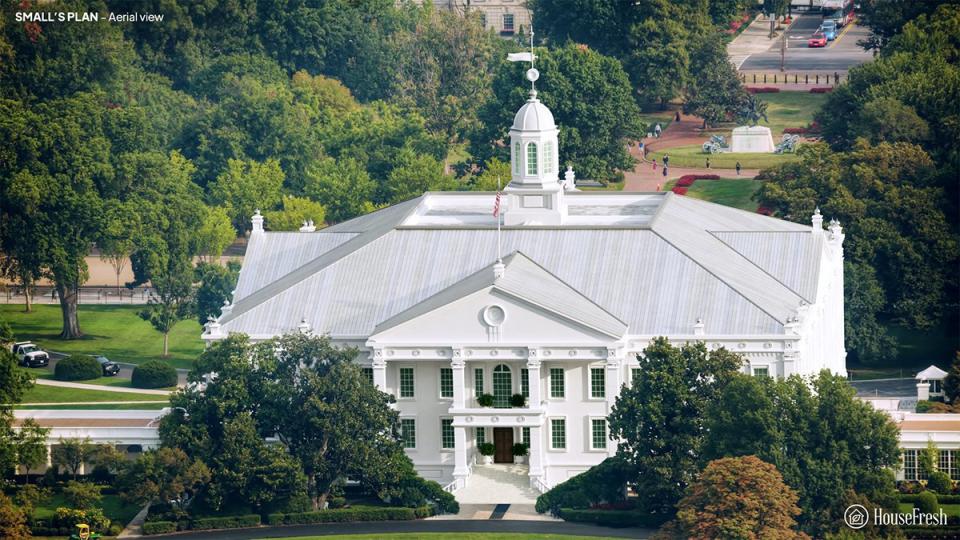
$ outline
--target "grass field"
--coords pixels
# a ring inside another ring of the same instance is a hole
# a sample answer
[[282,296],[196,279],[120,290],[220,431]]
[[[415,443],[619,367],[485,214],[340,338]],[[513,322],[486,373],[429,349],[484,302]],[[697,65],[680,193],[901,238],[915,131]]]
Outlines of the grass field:
[[[750,198],[760,187],[761,182],[749,179],[735,179],[726,178],[718,180],[698,180],[688,189],[687,196],[753,212],[755,212],[758,204]],[[675,181],[669,181],[663,190],[668,191],[674,186]]]
[[[104,354],[113,361],[137,364],[152,359],[162,359],[162,334],[153,329],[149,323],[139,318],[137,314],[141,306],[80,305],[78,309],[79,324],[86,337],[75,340],[63,340],[58,337],[62,324],[60,308],[56,305],[35,305],[32,313],[24,313],[22,305],[18,304],[0,305],[0,315],[9,322],[18,340],[31,340],[52,351],[70,354]],[[166,361],[178,368],[191,368],[194,360],[203,351],[203,344],[199,337],[202,331],[198,322],[192,318],[178,322],[170,335],[170,357]]]
[[35,384],[25,395],[22,404],[37,403],[108,402],[147,401],[165,401],[165,396],[159,395],[128,392],[110,392]]
[[126,404],[113,404],[109,403],[103,404],[92,403],[79,405],[35,405],[25,404],[14,407],[15,409],[38,410],[160,410],[170,406],[169,402],[151,403],[139,403],[134,402]]
[[736,153],[728,152],[717,154],[704,154],[701,145],[688,145],[671,148],[664,151],[651,151],[648,155],[649,160],[656,158],[661,164],[664,152],[670,156],[669,165],[679,167],[704,168],[706,158],[710,156],[711,166],[715,169],[734,169],[736,162],[740,162],[743,169],[762,169],[797,160],[796,154],[750,153]]
[[[126,503],[121,499],[119,495],[103,495],[99,506],[103,509],[104,515],[114,522],[119,523],[125,526],[140,510],[139,506]],[[53,517],[57,507],[71,507],[71,505],[61,492],[53,495],[41,505],[37,506],[34,511],[34,517],[37,519],[49,519]]]
[[767,112],[768,122],[761,121],[759,125],[767,126],[771,129],[775,142],[779,141],[784,128],[791,127],[806,127],[813,120],[813,116],[827,100],[828,94],[814,94],[807,92],[780,92],[778,93],[756,94],[760,99],[768,105]]

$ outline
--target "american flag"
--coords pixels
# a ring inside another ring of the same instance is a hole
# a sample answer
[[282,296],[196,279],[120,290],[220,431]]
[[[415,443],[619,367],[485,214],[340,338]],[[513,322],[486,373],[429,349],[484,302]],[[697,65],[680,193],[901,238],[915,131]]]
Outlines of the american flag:
[[494,218],[499,216],[501,199],[501,192],[497,190],[494,207],[493,214]]

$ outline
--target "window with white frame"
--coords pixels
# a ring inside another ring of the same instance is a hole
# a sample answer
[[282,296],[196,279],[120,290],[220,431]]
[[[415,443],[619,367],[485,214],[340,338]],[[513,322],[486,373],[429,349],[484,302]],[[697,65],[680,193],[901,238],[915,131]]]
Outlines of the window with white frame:
[[441,445],[442,449],[455,449],[455,441],[454,428],[452,424],[453,420],[449,418],[441,419]]
[[440,368],[440,396],[443,398],[452,398],[454,394],[453,373],[452,368]]
[[412,449],[416,448],[416,423],[414,418],[401,418],[401,435],[403,448],[408,449]]
[[598,399],[605,397],[605,369],[601,367],[599,368],[590,368],[590,394],[591,398]]
[[553,144],[550,140],[543,143],[543,173],[548,174],[555,172],[553,169]]
[[474,374],[475,396],[480,397],[484,392],[484,370],[481,368],[474,368]]
[[633,385],[635,381],[639,379],[641,372],[641,368],[631,368],[631,385]]
[[514,30],[514,15],[509,13],[505,13],[507,14],[503,14],[503,32],[508,32],[512,33]]
[[521,431],[521,438],[522,436],[521,442],[529,447],[530,446],[531,432],[529,427],[523,427]]
[[939,450],[938,469],[939,470],[949,475],[952,480],[960,480],[960,469],[957,462],[958,456],[958,451],[954,450]]
[[476,442],[478,445],[482,444],[486,442],[485,427],[476,427],[475,430],[475,434]]
[[756,377],[769,377],[769,368],[765,366],[763,367],[753,367],[753,375]]
[[362,372],[366,379],[372,384],[374,383],[374,372],[372,367],[364,367],[363,369],[362,367]]
[[521,393],[525,398],[529,398],[530,393],[529,390],[529,370],[526,368],[521,368],[520,374],[521,376]]
[[550,368],[550,380],[551,398],[565,398],[565,393],[564,370],[561,368]]
[[551,418],[550,423],[551,431],[550,435],[551,443],[551,449],[558,450],[562,450],[566,449],[566,426],[565,419],[561,418]]
[[400,398],[411,398],[415,397],[415,387],[414,368],[409,367],[399,369],[400,389]]
[[606,449],[607,445],[607,424],[605,419],[599,418],[593,418],[591,421],[591,449],[596,450]]
[[536,143],[531,142],[527,144],[526,159],[526,175],[537,175],[538,167],[538,151]]
[[501,364],[494,368],[492,381],[493,385],[494,407],[499,408],[506,408],[510,407],[510,399],[512,395],[512,377],[509,366]]
[[903,450],[903,460],[904,480],[919,480],[923,476],[922,472],[918,466],[918,450],[914,449]]

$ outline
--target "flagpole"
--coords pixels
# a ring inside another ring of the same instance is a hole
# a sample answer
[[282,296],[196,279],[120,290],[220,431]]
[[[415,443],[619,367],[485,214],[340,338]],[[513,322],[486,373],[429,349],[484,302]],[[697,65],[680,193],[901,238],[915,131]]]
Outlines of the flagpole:
[[[498,263],[502,262],[501,255],[501,213],[498,207],[497,218],[497,261]],[[500,198],[501,188],[501,179],[498,174],[498,184],[497,197]]]

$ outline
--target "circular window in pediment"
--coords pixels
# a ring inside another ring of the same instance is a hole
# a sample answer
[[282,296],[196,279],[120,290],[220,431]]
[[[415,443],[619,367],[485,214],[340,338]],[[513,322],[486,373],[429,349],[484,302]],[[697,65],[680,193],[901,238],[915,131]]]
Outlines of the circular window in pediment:
[[482,316],[485,323],[492,327],[498,327],[505,321],[505,312],[503,308],[497,305],[492,305],[485,308]]

